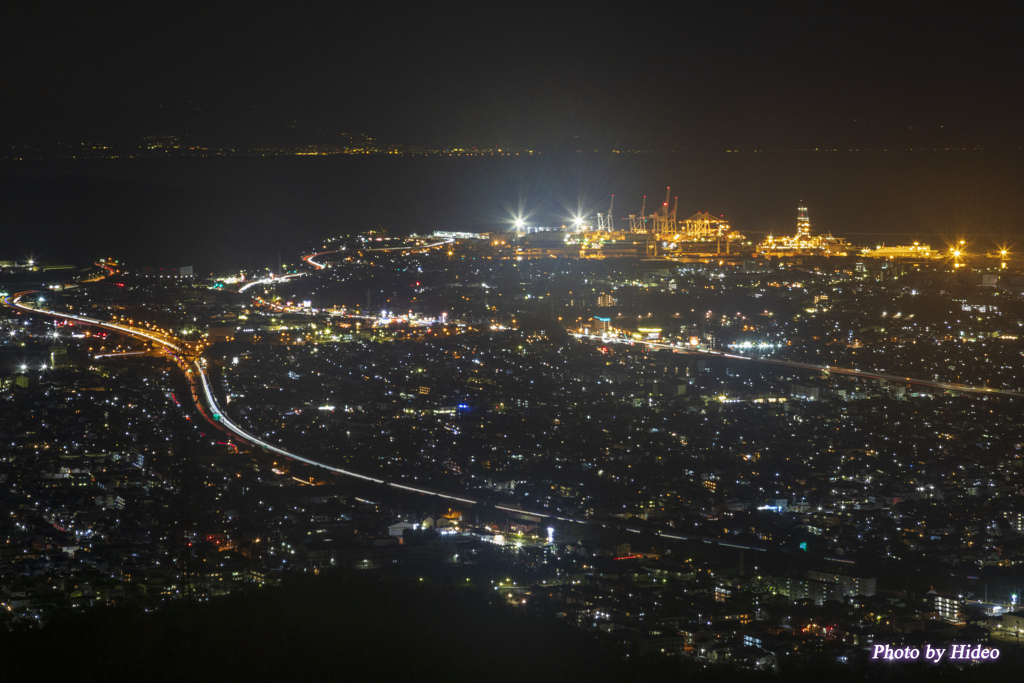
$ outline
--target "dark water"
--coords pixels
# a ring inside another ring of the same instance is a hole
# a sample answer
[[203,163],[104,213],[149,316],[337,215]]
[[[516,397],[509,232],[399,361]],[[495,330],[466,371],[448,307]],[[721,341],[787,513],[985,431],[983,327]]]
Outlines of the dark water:
[[795,230],[796,206],[802,201],[808,205],[813,228],[871,246],[921,240],[936,247],[965,235],[979,251],[1024,240],[1024,155],[1019,152],[962,152],[839,152],[610,155],[586,154],[522,157],[289,157],[107,160],[3,163],[0,167],[0,260],[34,258],[75,263],[110,255],[138,265],[193,265],[205,271],[275,264],[279,256],[287,262],[311,242],[333,235],[383,227],[396,234],[437,230],[488,230],[504,228],[520,211],[533,224],[552,225],[567,223],[575,212],[605,212],[614,193],[616,218],[639,212],[646,193],[648,213],[658,208],[669,185],[678,198],[681,218],[701,210],[726,216],[735,227],[756,237],[764,233],[787,234]]

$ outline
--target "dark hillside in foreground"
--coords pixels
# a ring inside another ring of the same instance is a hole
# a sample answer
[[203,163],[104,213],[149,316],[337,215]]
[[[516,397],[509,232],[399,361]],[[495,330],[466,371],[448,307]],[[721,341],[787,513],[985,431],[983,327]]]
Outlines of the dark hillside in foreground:
[[1005,649],[1003,661],[960,671],[920,664],[881,664],[784,667],[776,674],[735,670],[726,664],[703,669],[691,660],[624,661],[621,650],[564,624],[516,614],[488,603],[479,590],[446,584],[361,575],[297,580],[279,588],[197,604],[175,604],[158,613],[145,614],[132,609],[109,609],[58,616],[44,629],[0,635],[1,671],[3,681],[466,681],[710,681],[829,681],[833,683],[860,681],[998,681],[1019,679],[1011,647]]
[[476,591],[369,577],[346,578],[331,577],[297,582],[245,596],[227,598],[196,605],[177,604],[155,615],[120,608],[58,617],[46,629],[0,637],[0,651],[18,656],[4,658],[2,680],[137,681],[452,680],[457,681],[596,680],[612,673],[624,675],[627,667],[587,636],[564,625],[529,619],[485,603]]

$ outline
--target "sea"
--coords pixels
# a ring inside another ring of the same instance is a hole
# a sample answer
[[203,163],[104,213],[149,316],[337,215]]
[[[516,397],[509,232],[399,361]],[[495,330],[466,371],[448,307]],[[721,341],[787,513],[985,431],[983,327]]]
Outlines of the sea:
[[198,273],[221,273],[294,263],[300,253],[329,237],[377,229],[400,235],[440,230],[487,231],[507,229],[517,217],[534,226],[564,226],[580,215],[591,221],[610,209],[621,227],[630,214],[653,213],[667,200],[678,205],[679,219],[702,211],[726,218],[733,227],[757,240],[767,234],[783,235],[795,232],[798,205],[807,205],[813,232],[827,232],[863,246],[894,245],[919,241],[938,248],[966,238],[970,250],[982,252],[1024,243],[1024,153],[1019,150],[767,151],[735,151],[690,153],[610,153],[579,151],[558,154],[434,155],[235,156],[191,158],[78,159],[0,162],[0,260],[80,264],[106,257],[142,267],[194,266]]

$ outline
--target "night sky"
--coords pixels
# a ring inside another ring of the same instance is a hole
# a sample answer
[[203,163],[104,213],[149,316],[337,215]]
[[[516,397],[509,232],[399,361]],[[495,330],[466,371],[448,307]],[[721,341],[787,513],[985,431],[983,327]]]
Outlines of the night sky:
[[288,135],[322,139],[341,133],[364,133],[389,142],[445,146],[492,145],[673,149],[844,146],[979,146],[1017,149],[1022,143],[1022,54],[1007,3],[723,3],[545,2],[213,3],[68,3],[4,2],[0,15],[0,103],[5,121],[0,144],[47,142],[55,138],[104,142],[148,134],[178,134],[200,142],[251,141]]
[[[792,231],[798,202],[807,202],[815,229],[872,243],[921,239],[938,245],[972,234],[977,250],[1024,241],[1024,126],[1023,51],[1006,3],[667,3],[601,2],[69,3],[0,2],[0,159],[0,229],[5,257],[73,260],[115,256],[139,263],[190,263],[215,269],[274,263],[326,236],[384,227],[395,232],[502,229],[518,213],[541,225],[558,225],[574,213],[604,211],[613,193],[620,218],[639,211],[644,195],[660,198],[669,184],[679,196],[682,215],[705,210],[724,215],[749,236]],[[361,157],[129,158],[147,136],[176,136],[184,147],[251,149],[325,144],[343,147],[361,134],[387,145],[532,149],[542,154],[519,160]],[[79,147],[109,146],[119,158],[88,161],[74,154]],[[608,154],[613,150],[653,151],[658,154]]]

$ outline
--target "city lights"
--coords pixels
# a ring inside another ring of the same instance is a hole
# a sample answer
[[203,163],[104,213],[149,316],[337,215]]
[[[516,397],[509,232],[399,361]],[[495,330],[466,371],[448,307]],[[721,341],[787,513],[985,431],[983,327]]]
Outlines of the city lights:
[[[965,510],[983,499],[978,481],[1002,482],[999,458],[1019,441],[1009,416],[1024,395],[1024,377],[1013,345],[1021,336],[1005,274],[1020,275],[1005,248],[980,260],[959,240],[942,260],[921,244],[839,254],[808,244],[809,222],[800,222],[803,247],[733,255],[727,233],[705,252],[686,252],[682,236],[638,260],[639,248],[616,252],[614,227],[604,220],[600,241],[577,215],[573,230],[526,228],[498,239],[465,232],[397,239],[378,235],[336,239],[286,275],[220,278],[212,294],[233,302],[215,307],[175,281],[118,271],[117,290],[96,279],[83,285],[16,292],[3,298],[13,317],[0,336],[25,356],[4,384],[8,392],[57,391],[85,422],[62,423],[48,413],[16,411],[26,433],[48,435],[15,445],[38,462],[70,459],[112,437],[129,447],[102,453],[106,469],[52,467],[31,481],[33,507],[64,486],[91,492],[91,504],[114,514],[139,508],[138,487],[101,488],[96,481],[129,461],[152,490],[181,485],[164,452],[138,443],[173,443],[175,430],[186,429],[219,453],[210,465],[199,464],[215,507],[210,559],[241,543],[227,519],[252,517],[254,503],[224,482],[250,479],[266,487],[320,487],[340,479],[378,494],[382,487],[416,501],[397,523],[375,502],[355,497],[346,514],[370,515],[387,528],[388,538],[371,541],[399,556],[426,542],[460,547],[439,562],[465,562],[492,554],[497,568],[533,566],[540,584],[553,587],[607,559],[644,581],[690,596],[705,590],[672,577],[716,570],[647,546],[695,542],[758,555],[797,550],[834,568],[707,587],[709,601],[732,606],[732,589],[818,606],[876,595],[878,577],[857,577],[855,553],[897,562],[929,553],[928,541],[947,534],[917,509],[944,510],[941,497],[963,489]],[[300,540],[261,525],[259,537],[281,539],[247,546],[255,565],[316,575],[346,563],[371,572],[381,561],[349,549],[355,537],[297,505],[292,522],[307,536]],[[965,536],[959,550],[979,573],[1005,561],[991,550],[995,536],[981,530]],[[62,511],[52,514],[68,548],[117,533],[84,526]],[[926,597],[940,620],[960,624],[967,599],[964,593]],[[519,577],[495,580],[495,597],[513,606],[536,605]],[[995,469],[964,475],[964,444],[989,452]],[[247,584],[232,573],[205,585],[207,595],[227,594]],[[103,409],[94,411],[76,379],[87,366]],[[990,615],[1013,615],[1017,597],[1011,593],[982,608]],[[175,566],[170,547],[136,546],[156,563]],[[478,524],[462,512],[435,513],[438,503],[486,512]],[[828,641],[828,627],[808,619],[800,632]],[[591,546],[603,533],[614,537],[616,552]],[[654,576],[645,568],[648,561],[672,568]],[[1010,515],[1005,523],[1024,529],[1024,517]],[[996,640],[1018,630],[993,628]],[[918,508],[895,503],[911,494]]]

